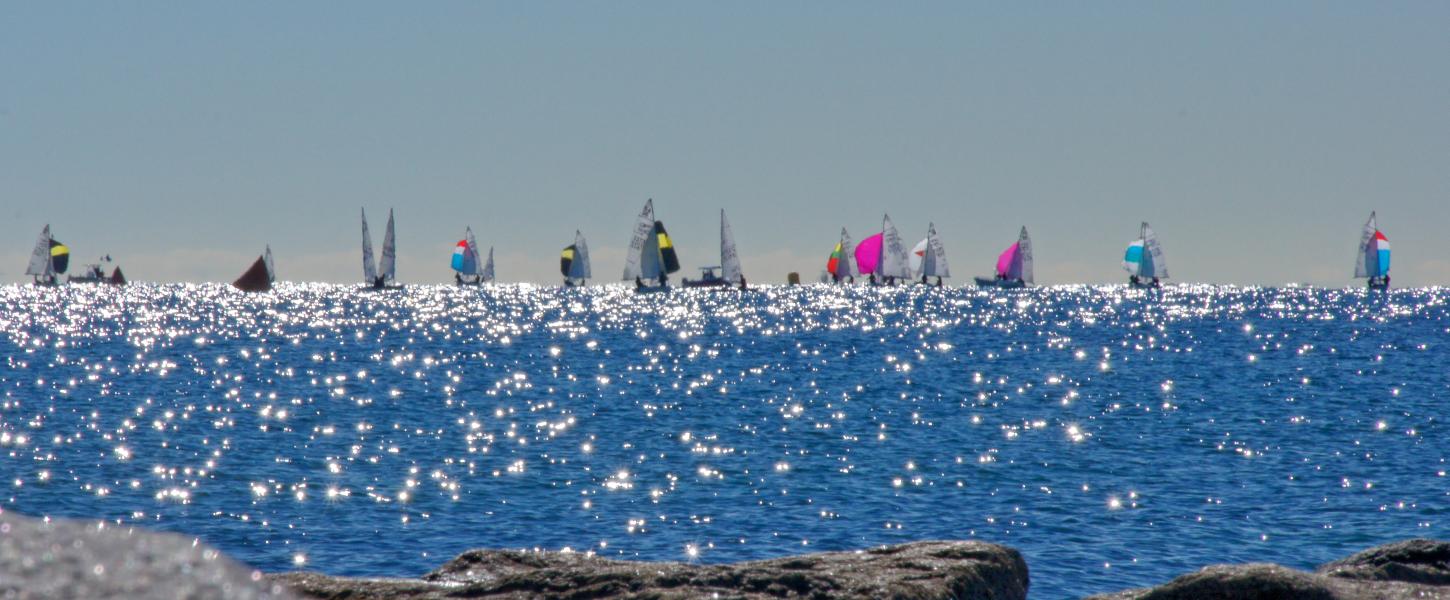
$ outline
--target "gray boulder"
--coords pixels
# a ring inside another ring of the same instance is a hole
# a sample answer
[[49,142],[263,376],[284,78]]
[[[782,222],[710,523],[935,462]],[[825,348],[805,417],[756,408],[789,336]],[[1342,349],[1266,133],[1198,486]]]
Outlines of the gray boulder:
[[129,526],[63,519],[42,520],[22,516],[10,511],[0,511],[0,598],[20,600],[46,598],[160,598],[245,600],[282,599],[294,597],[282,586],[265,580],[262,574],[224,557],[219,551],[183,536],[151,532]]
[[660,599],[716,597],[750,599],[778,598],[1023,599],[1028,589],[1027,565],[1017,550],[981,542],[920,542],[853,552],[832,552],[722,565],[618,561],[575,553],[475,550],[464,553],[419,580],[338,578],[312,573],[273,575],[273,581],[282,582],[304,597],[362,600],[376,598],[436,599],[457,598],[522,599],[643,598]]

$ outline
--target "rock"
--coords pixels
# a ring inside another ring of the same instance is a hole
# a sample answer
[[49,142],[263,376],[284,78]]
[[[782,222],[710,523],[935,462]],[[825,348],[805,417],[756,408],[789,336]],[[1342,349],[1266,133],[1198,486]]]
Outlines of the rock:
[[1133,590],[1092,597],[1101,600],[1168,600],[1208,598],[1244,600],[1290,598],[1337,600],[1359,600],[1395,598],[1450,598],[1450,543],[1418,539],[1383,545],[1322,566],[1314,574],[1271,564],[1215,565],[1178,578],[1157,587]]
[[977,542],[920,542],[853,552],[832,552],[723,565],[618,561],[575,553],[478,550],[466,552],[419,580],[338,578],[312,573],[298,573],[273,576],[273,581],[284,583],[302,596],[360,600],[374,598],[438,599],[459,597],[500,599],[545,598],[560,599],[609,597],[666,599],[711,597],[753,599],[779,598],[1016,599],[1026,598],[1029,581],[1026,563],[1017,551],[1001,546]]
[[283,586],[265,581],[261,573],[228,559],[217,550],[178,535],[151,532],[133,527],[65,519],[39,520],[0,510],[0,598],[180,598],[241,600],[284,599],[293,597]]

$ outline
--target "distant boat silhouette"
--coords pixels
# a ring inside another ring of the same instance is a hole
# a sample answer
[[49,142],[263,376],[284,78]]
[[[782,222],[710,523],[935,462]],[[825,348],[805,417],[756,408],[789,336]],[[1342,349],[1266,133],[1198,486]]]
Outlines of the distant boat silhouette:
[[390,208],[388,223],[386,227],[380,264],[375,263],[370,234],[364,209],[362,213],[362,247],[365,282],[373,289],[382,289],[390,287],[397,287],[388,285],[395,280],[395,256],[396,256],[393,212]]
[[889,285],[910,280],[912,275],[907,251],[894,224],[888,215],[883,215],[882,232],[865,238],[856,247],[854,251],[857,266],[861,274],[870,276],[871,285],[885,284]]
[[484,268],[479,256],[478,247],[471,228],[466,228],[465,238],[457,243],[451,259],[451,268],[456,272],[455,280],[458,285],[480,285],[483,281]]
[[265,255],[259,257],[232,285],[243,292],[266,292],[272,290],[272,280]]
[[934,223],[929,223],[928,234],[913,250],[909,258],[912,265],[912,270],[923,285],[929,284],[928,278],[936,277],[936,287],[942,287],[942,279],[951,277],[944,247],[934,227]]
[[1019,239],[1000,254],[997,260],[994,278],[975,277],[976,285],[985,288],[1020,288],[1033,283],[1033,257],[1031,241],[1024,225],[1019,235]]
[[573,244],[564,248],[561,252],[560,271],[564,278],[564,287],[580,287],[586,285],[588,279],[592,277],[592,272],[587,243],[582,233],[576,229],[576,238]]
[[1369,290],[1385,290],[1389,288],[1390,280],[1389,274],[1391,254],[1390,245],[1386,236],[1378,229],[1376,215],[1373,211],[1363,229],[1358,251],[1355,272],[1355,278],[1367,278]]
[[626,265],[622,279],[635,281],[637,292],[646,293],[668,290],[668,274],[676,272],[681,268],[671,239],[668,235],[662,222],[656,220],[652,200],[649,199],[638,216],[631,241],[626,254]]
[[1161,286],[1160,280],[1169,277],[1163,251],[1154,232],[1146,222],[1141,222],[1139,238],[1131,242],[1126,249],[1122,265],[1125,270],[1130,273],[1129,286],[1136,288],[1157,288]]
[[34,276],[33,284],[40,286],[54,286],[59,284],[58,275],[64,273],[68,266],[70,253],[69,248],[52,237],[48,223],[43,229],[36,243],[25,274]]
[[715,273],[716,267],[701,267],[702,275],[700,280],[692,280],[686,279],[682,281],[682,286],[692,288],[726,288],[737,285],[742,290],[747,287],[733,237],[733,232],[722,208],[720,212],[721,231],[720,236],[720,275]]
[[847,230],[843,227],[841,231],[840,239],[827,260],[826,271],[829,281],[836,283],[853,282],[857,273],[853,253],[855,247]]

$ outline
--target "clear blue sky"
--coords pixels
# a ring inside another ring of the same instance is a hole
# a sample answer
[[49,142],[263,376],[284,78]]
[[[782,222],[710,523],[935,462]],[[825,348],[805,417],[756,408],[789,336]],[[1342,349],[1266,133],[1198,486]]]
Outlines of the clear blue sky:
[[401,280],[449,282],[448,255],[466,224],[498,251],[501,280],[554,282],[558,252],[580,227],[590,239],[599,281],[618,279],[633,215],[652,196],[688,267],[718,262],[718,208],[728,210],[750,280],[777,283],[792,269],[814,279],[843,225],[863,238],[887,211],[912,241],[935,221],[958,279],[985,273],[1024,223],[1035,237],[1040,282],[1122,282],[1118,260],[1141,219],[1154,224],[1177,281],[1348,284],[1358,229],[1372,208],[1395,246],[1395,285],[1450,283],[1450,2],[963,3],[749,2],[34,2],[0,3],[0,281],[19,281],[34,237],[45,222],[84,260],[110,252],[136,280],[230,281],[270,242],[283,279],[360,281],[358,209],[366,206],[379,238],[388,207],[398,209]]

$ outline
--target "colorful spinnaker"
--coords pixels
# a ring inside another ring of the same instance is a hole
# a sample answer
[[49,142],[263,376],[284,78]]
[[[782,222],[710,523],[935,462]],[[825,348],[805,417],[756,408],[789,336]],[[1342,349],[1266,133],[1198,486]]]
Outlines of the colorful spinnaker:
[[1368,278],[1369,287],[1376,289],[1388,289],[1391,254],[1390,245],[1386,236],[1378,229],[1376,214],[1372,212],[1362,231],[1355,268],[1355,278]]
[[872,275],[877,274],[881,259],[883,234],[877,233],[864,239],[854,248],[854,255],[859,273],[863,275]]
[[52,237],[48,223],[43,228],[34,247],[31,258],[26,269],[25,274],[33,276],[35,285],[54,285],[58,283],[58,274],[64,273],[68,267],[70,254],[69,248]]
[[837,282],[854,278],[856,271],[855,262],[853,258],[854,246],[847,230],[843,227],[841,231],[840,239],[831,254],[827,262],[826,268],[832,279]]
[[481,267],[476,242],[470,228],[466,228],[465,237],[456,243],[451,259],[450,266],[457,274],[458,282],[464,284],[476,284],[481,282]]
[[1150,285],[1161,279],[1169,278],[1162,248],[1148,222],[1143,222],[1140,227],[1140,237],[1129,244],[1125,252],[1123,263],[1124,270],[1130,273],[1130,283],[1134,285]]
[[680,264],[672,242],[662,223],[656,219],[651,198],[645,204],[638,217],[627,253],[623,279],[628,280],[636,280],[640,289],[662,289],[667,287],[667,275],[676,272],[680,269]]
[[896,228],[888,215],[883,215],[882,232],[865,239],[856,247],[855,254],[858,269],[862,275],[872,275],[873,282],[885,279],[904,281],[913,278],[908,253]]
[[565,285],[569,287],[583,286],[592,275],[588,249],[586,240],[580,231],[576,230],[576,238],[573,244],[564,248],[561,253],[560,270],[565,279]]

